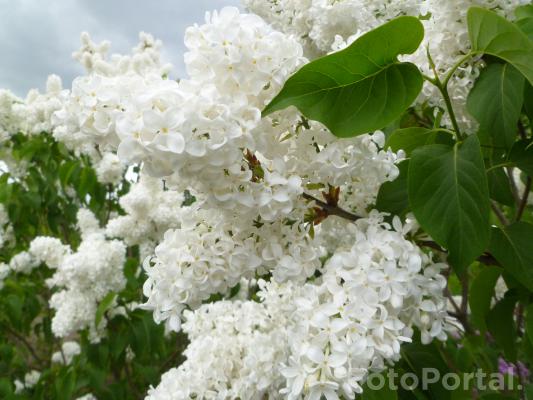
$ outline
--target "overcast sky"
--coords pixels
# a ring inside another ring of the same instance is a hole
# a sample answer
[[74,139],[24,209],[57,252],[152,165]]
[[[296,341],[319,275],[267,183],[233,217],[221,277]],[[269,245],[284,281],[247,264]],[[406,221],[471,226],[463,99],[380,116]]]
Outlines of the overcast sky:
[[185,28],[190,25],[203,22],[205,11],[210,11],[228,5],[239,5],[239,0],[159,0],[155,1],[143,0],[0,0],[0,88],[6,88],[23,97],[29,89],[35,87],[43,91],[47,75],[54,73],[63,79],[64,87],[70,87],[71,80],[83,70],[70,56],[80,45],[79,35],[83,31],[88,31],[94,41],[111,40],[111,53],[127,52],[136,45],[139,31],[149,32],[164,42],[163,58],[173,64],[175,75],[184,74],[182,57],[184,50],[183,39]]

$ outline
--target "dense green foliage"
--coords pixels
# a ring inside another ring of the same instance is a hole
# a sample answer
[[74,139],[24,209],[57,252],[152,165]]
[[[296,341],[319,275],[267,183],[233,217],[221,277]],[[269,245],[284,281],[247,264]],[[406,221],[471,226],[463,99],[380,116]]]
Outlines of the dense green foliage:
[[[157,384],[163,372],[179,361],[186,342],[183,335],[164,335],[164,326],[156,325],[149,311],[134,310],[125,316],[116,316],[107,324],[108,336],[97,343],[91,343],[86,334],[70,339],[79,341],[82,353],[68,366],[51,362],[52,353],[60,351],[61,340],[52,335],[51,324],[53,312],[47,304],[52,292],[45,282],[54,272],[42,264],[28,275],[12,274],[5,279],[0,298],[0,399],[72,399],[89,392],[101,399],[143,399],[148,386]],[[98,183],[95,173],[88,160],[70,153],[47,134],[33,136],[15,135],[11,151],[16,163],[28,164],[27,172],[19,177],[8,174],[0,175],[0,202],[6,206],[17,238],[15,246],[0,248],[0,261],[9,261],[14,254],[26,249],[33,238],[41,235],[57,237],[76,248],[80,242],[79,233],[76,229],[76,213],[80,207],[88,207],[104,225],[112,212],[122,212],[118,204],[118,196],[127,191],[130,184],[125,180],[116,188]],[[128,286],[116,296],[118,305],[142,301],[143,274],[139,274],[140,265],[137,248],[130,247],[124,269]],[[31,370],[41,371],[39,383],[30,391],[14,394],[14,381]],[[105,312],[115,295],[101,301],[96,319],[106,318]],[[129,358],[130,351],[136,356]]]

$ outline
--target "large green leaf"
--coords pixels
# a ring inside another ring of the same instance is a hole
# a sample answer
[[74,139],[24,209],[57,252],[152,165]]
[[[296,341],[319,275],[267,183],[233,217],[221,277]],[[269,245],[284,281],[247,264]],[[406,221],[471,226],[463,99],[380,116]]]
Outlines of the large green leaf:
[[424,145],[437,143],[442,144],[453,144],[453,139],[451,135],[445,132],[437,130],[432,130],[421,127],[412,127],[410,128],[399,129],[393,132],[387,140],[384,147],[386,149],[390,147],[395,152],[401,150],[405,151],[406,155],[410,155],[413,150]]
[[531,122],[533,123],[533,86],[528,82],[526,82],[524,89],[524,106],[525,112]]
[[476,119],[479,123],[479,134],[484,138],[491,138],[495,145],[510,148],[516,140],[518,130],[517,125],[523,104],[524,78],[520,72],[509,64],[501,64],[497,63],[490,65],[482,71],[467,99],[467,109]]
[[504,60],[511,64],[522,73],[531,84],[533,84],[533,42],[515,25],[492,11],[478,7],[471,7],[468,11],[467,18],[469,34],[473,52],[487,54],[495,56]]
[[502,349],[505,355],[508,359],[513,361],[516,360],[516,354],[517,350],[516,341],[516,329],[514,321],[514,310],[516,302],[516,299],[507,296],[494,306],[487,315],[486,320],[487,327],[496,342]]
[[501,168],[492,169],[486,173],[487,175],[489,187],[490,198],[502,204],[509,206],[513,206],[515,202],[514,197],[511,191],[509,179],[502,166]]
[[516,166],[527,174],[533,177],[533,142],[522,140],[515,143],[512,148],[509,157],[510,161],[513,162]]
[[[371,375],[371,385],[368,383],[363,386],[363,393],[357,399],[364,400],[394,400],[398,399],[397,392],[389,387],[390,384],[386,375],[387,374],[382,374],[378,380],[378,375]],[[385,384],[381,385],[382,381]]]
[[420,225],[431,235],[434,240],[449,251],[449,261],[459,272],[484,251],[488,243],[490,235],[489,224],[490,207],[487,180],[479,142],[476,136],[472,134],[464,142],[451,146],[437,144],[421,147],[413,152],[410,162],[408,178],[408,189],[410,205]]
[[516,8],[515,13],[517,19],[515,22],[518,27],[528,36],[530,40],[533,40],[533,5],[529,4]]
[[[441,377],[450,372],[450,368],[442,356],[443,354],[438,345],[434,342],[422,346],[416,339],[409,343],[402,344],[402,358],[408,365],[410,370],[418,376],[423,376],[426,368],[429,366],[437,370]],[[432,381],[426,382],[428,390],[423,392],[428,396],[422,398],[440,400],[449,400],[451,392],[444,387],[442,379],[436,382]]]
[[471,311],[471,319],[473,324],[482,332],[486,332],[486,317],[490,310],[492,298],[493,298],[495,290],[494,289],[497,281],[501,274],[501,268],[494,266],[487,266],[482,269],[472,282],[470,289],[469,303]]
[[422,77],[417,67],[410,63],[399,62],[396,57],[401,54],[411,54],[417,49],[423,37],[423,26],[417,18],[404,16],[395,19],[365,34],[344,50],[318,59],[304,66],[289,78],[280,92],[263,111],[265,115],[292,105],[297,107],[307,118],[319,121],[328,127],[334,135],[341,137],[349,137],[382,128],[396,119],[410,106],[420,92],[422,85]]
[[492,236],[489,249],[491,253],[504,268],[508,272],[524,286],[533,291],[533,252],[531,249],[533,242],[533,225],[523,222],[518,222],[502,229],[495,227],[492,228]]

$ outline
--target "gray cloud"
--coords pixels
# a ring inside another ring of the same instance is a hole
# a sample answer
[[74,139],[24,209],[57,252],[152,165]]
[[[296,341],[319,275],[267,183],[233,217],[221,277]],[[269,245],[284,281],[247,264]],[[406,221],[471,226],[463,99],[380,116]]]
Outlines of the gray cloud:
[[6,88],[23,97],[29,89],[36,87],[43,91],[47,75],[54,73],[62,77],[65,86],[70,86],[71,80],[83,70],[71,57],[71,53],[79,47],[79,36],[81,31],[88,31],[95,42],[108,39],[112,42],[111,52],[123,53],[128,51],[137,43],[138,33],[142,31],[149,32],[164,42],[163,58],[174,65],[174,74],[184,75],[184,67],[182,59],[184,50],[183,37],[186,27],[204,21],[204,12],[230,5],[239,6],[239,0],[160,0],[156,1],[136,0],[61,0],[48,1],[28,0],[0,0],[0,52],[2,59],[0,66],[0,88]]

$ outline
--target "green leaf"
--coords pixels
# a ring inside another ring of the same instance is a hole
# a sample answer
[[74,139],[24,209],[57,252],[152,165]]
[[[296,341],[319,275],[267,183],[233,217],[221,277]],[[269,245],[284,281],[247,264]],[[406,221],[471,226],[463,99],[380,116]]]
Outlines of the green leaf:
[[396,215],[402,215],[409,209],[409,202],[407,188],[407,178],[409,161],[407,160],[400,163],[398,166],[400,172],[398,177],[393,181],[382,184],[379,190],[376,201],[376,209],[383,212],[387,212]]
[[518,131],[517,125],[523,104],[524,78],[517,69],[508,64],[495,63],[490,65],[482,71],[467,99],[467,109],[476,119],[479,123],[479,134],[484,138],[492,138],[495,145],[511,148],[516,139]]
[[98,327],[106,311],[110,308],[114,301],[117,295],[116,293],[110,292],[102,300],[99,304],[95,315],[95,326]]
[[417,18],[406,16],[401,16],[365,34],[344,50],[318,59],[304,66],[288,79],[281,91],[263,110],[263,116],[292,105],[297,107],[307,118],[319,121],[328,127],[334,135],[341,137],[349,137],[369,132],[384,127],[402,115],[416,98],[422,87],[422,76],[415,64],[399,62],[397,56],[401,54],[411,54],[417,49],[423,38],[423,26]]
[[78,186],[77,184],[77,190],[80,198],[84,199],[87,195],[91,193],[93,189],[97,182],[96,176],[94,171],[91,167],[86,167],[81,170]]
[[533,242],[533,225],[523,222],[517,222],[503,229],[495,227],[492,228],[492,237],[490,242],[489,251],[504,268],[509,273],[522,284],[533,292],[533,251],[531,251],[531,246]]
[[492,11],[478,7],[471,7],[468,11],[467,18],[469,35],[473,52],[488,54],[502,59],[511,64],[522,73],[531,84],[533,84],[533,42],[515,25]]
[[510,183],[508,177],[503,169],[504,168],[495,168],[487,172],[487,176],[489,185],[490,198],[495,200],[500,203],[509,206],[513,206],[515,201],[512,193],[510,187]]
[[515,143],[512,148],[508,159],[512,162],[520,169],[528,175],[533,177],[533,143],[526,140],[522,140]]
[[530,123],[533,123],[533,86],[528,82],[526,82],[524,89],[524,110],[529,119]]
[[469,303],[471,311],[471,319],[473,324],[483,333],[487,330],[485,319],[490,310],[491,305],[491,301],[494,295],[496,283],[501,274],[501,268],[494,266],[487,266],[482,269],[472,282],[470,289]]
[[419,127],[413,127],[411,128],[399,129],[393,132],[387,140],[384,147],[386,149],[390,147],[395,152],[402,150],[408,155],[410,155],[414,149],[429,144],[433,144],[437,143],[442,144],[453,144],[453,139],[451,135],[446,132]]
[[[357,399],[364,400],[394,400],[398,399],[397,392],[389,387],[389,381],[386,374],[381,374],[382,378],[378,379],[377,376],[371,381],[373,386],[373,388],[368,387],[368,383],[363,386],[363,393]],[[384,383],[383,387],[379,389],[375,387],[381,386],[381,382],[385,382]]]
[[508,359],[512,361],[516,360],[516,329],[514,321],[514,311],[516,299],[510,297],[506,297],[498,302],[494,307],[487,315],[486,320],[487,328],[494,338],[496,342],[501,348]]
[[484,251],[489,241],[489,217],[490,207],[487,180],[479,142],[476,136],[472,135],[463,142],[452,147],[438,144],[421,147],[413,152],[410,162],[408,178],[408,189],[410,205],[419,223],[437,243],[449,250],[449,261],[459,272]]
[[[429,367],[437,369],[441,376],[442,376],[451,371],[442,356],[442,354],[438,345],[434,342],[427,345],[422,345],[416,341],[411,342],[413,343],[406,343],[402,345],[402,359],[406,361],[412,371],[420,377],[424,375],[424,369]],[[441,379],[436,382],[428,384],[428,399],[450,399],[450,391],[443,387]]]
[[514,23],[530,38],[528,39],[533,40],[533,5],[529,4],[531,5],[527,5],[521,6],[516,8],[515,13],[517,19]]

